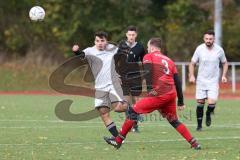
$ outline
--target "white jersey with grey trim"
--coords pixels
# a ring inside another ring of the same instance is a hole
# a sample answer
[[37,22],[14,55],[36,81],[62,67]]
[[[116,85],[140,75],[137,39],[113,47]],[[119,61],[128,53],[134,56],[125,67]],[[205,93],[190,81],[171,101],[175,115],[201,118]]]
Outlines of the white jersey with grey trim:
[[83,50],[90,66],[91,70],[95,80],[95,88],[98,89],[102,89],[115,82],[115,81],[119,81],[119,76],[115,70],[114,56],[117,52],[117,47],[109,43],[104,51],[97,50],[96,46],[90,47],[87,48]]
[[220,72],[219,66],[220,62],[222,63],[226,62],[226,59],[224,51],[220,46],[214,43],[212,49],[211,47],[210,51],[204,43],[197,47],[191,60],[191,61],[195,63],[199,63],[198,73],[197,78],[197,88],[199,89],[208,90],[214,87],[218,87]]

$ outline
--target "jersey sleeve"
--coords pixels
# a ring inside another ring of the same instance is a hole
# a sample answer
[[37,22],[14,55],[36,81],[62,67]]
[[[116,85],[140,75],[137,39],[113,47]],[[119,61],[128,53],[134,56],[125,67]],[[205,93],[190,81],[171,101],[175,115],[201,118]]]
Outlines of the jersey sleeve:
[[195,51],[191,60],[192,62],[197,63],[199,60],[199,50],[198,47]]
[[142,44],[141,46],[141,50],[140,59],[142,63],[143,61],[143,59],[146,54],[145,50]]
[[113,53],[115,55],[118,53],[118,49],[120,49],[116,46],[114,46]]
[[219,56],[221,63],[223,63],[227,61],[226,58],[223,48],[222,50],[221,48],[220,53],[220,58]]
[[143,64],[150,63],[152,63],[152,60],[150,54],[146,54],[143,58]]
[[82,51],[84,52],[86,56],[90,54],[90,48],[86,48]]
[[177,74],[178,73],[175,63],[173,61],[173,74]]
[[91,54],[91,48],[89,47],[83,50],[84,54],[85,52],[85,57],[87,60],[90,65],[94,60],[94,58]]

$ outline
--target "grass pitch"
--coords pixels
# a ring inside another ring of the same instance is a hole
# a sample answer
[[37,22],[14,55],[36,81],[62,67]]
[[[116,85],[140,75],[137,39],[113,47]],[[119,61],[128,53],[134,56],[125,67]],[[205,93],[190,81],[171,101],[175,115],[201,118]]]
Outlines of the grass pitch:
[[[117,159],[132,160],[130,159],[141,160],[165,159],[174,160],[193,160],[198,159],[217,160],[221,159],[240,160],[240,124],[239,120],[240,110],[239,104],[240,100],[219,100],[213,119],[213,123],[211,127],[204,127],[202,132],[196,132],[195,104],[194,100],[186,100],[187,109],[179,114],[181,121],[185,123],[193,135],[198,139],[201,144],[203,149],[200,151],[191,150],[189,145],[163,118],[159,116],[157,112],[144,117],[145,121],[140,124],[140,134],[130,133],[125,143],[119,150],[116,150],[104,142],[102,137],[109,134],[99,118],[88,121],[80,122],[68,122],[59,120],[56,116],[54,110],[57,103],[64,99],[72,99],[74,102],[70,110],[74,113],[84,112],[92,109],[93,103],[93,99],[81,97],[65,96],[51,96],[7,95],[0,95],[0,159],[39,160],[80,160],[108,160]],[[119,129],[124,119],[124,115],[122,114],[111,112],[111,115],[117,123]]]

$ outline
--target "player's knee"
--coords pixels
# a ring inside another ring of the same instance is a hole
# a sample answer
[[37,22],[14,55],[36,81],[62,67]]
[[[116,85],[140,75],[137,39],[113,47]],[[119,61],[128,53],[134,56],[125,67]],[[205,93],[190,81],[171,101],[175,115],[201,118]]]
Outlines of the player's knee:
[[212,99],[208,99],[208,104],[210,105],[211,104],[215,105],[216,104],[216,100]]
[[100,115],[106,116],[109,115],[110,109],[107,107],[98,107],[97,109]]
[[123,105],[119,103],[119,104],[115,106],[114,111],[117,112],[121,112],[122,106]]
[[208,106],[211,107],[215,107],[216,105],[216,103],[209,103]]
[[112,103],[113,110],[116,112],[123,112],[127,110],[128,104],[128,103],[124,101],[122,102],[118,102]]
[[205,100],[203,99],[198,99],[197,102],[198,106],[204,106],[205,104]]
[[110,117],[109,113],[100,113],[100,117],[105,121],[108,121],[106,120],[110,119]]
[[139,114],[138,113],[134,111],[132,107],[128,107],[127,112],[127,118],[131,120],[137,121],[138,119]]
[[170,122],[169,120],[169,123],[175,128],[176,128],[182,123],[178,120],[174,120]]
[[119,102],[117,106],[115,107],[114,111],[117,112],[124,112],[128,109],[129,103],[126,101],[122,101],[124,102]]

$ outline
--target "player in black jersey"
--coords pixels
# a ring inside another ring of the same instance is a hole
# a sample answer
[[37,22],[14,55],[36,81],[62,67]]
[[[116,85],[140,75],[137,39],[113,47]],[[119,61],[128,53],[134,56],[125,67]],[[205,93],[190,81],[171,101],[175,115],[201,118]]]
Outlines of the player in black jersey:
[[[142,61],[145,54],[145,50],[142,44],[136,41],[137,35],[137,28],[134,26],[129,26],[127,29],[126,33],[126,37],[127,39],[121,42],[120,43],[120,48],[123,47],[124,49],[124,46],[129,48],[129,50],[128,51],[123,53],[124,54],[122,59],[122,63],[118,64],[116,68],[119,70],[122,82],[122,87],[125,98],[129,103],[135,104],[142,92],[142,80],[140,71],[142,66]],[[135,132],[139,132],[138,126],[137,124],[133,127],[132,131]]]

